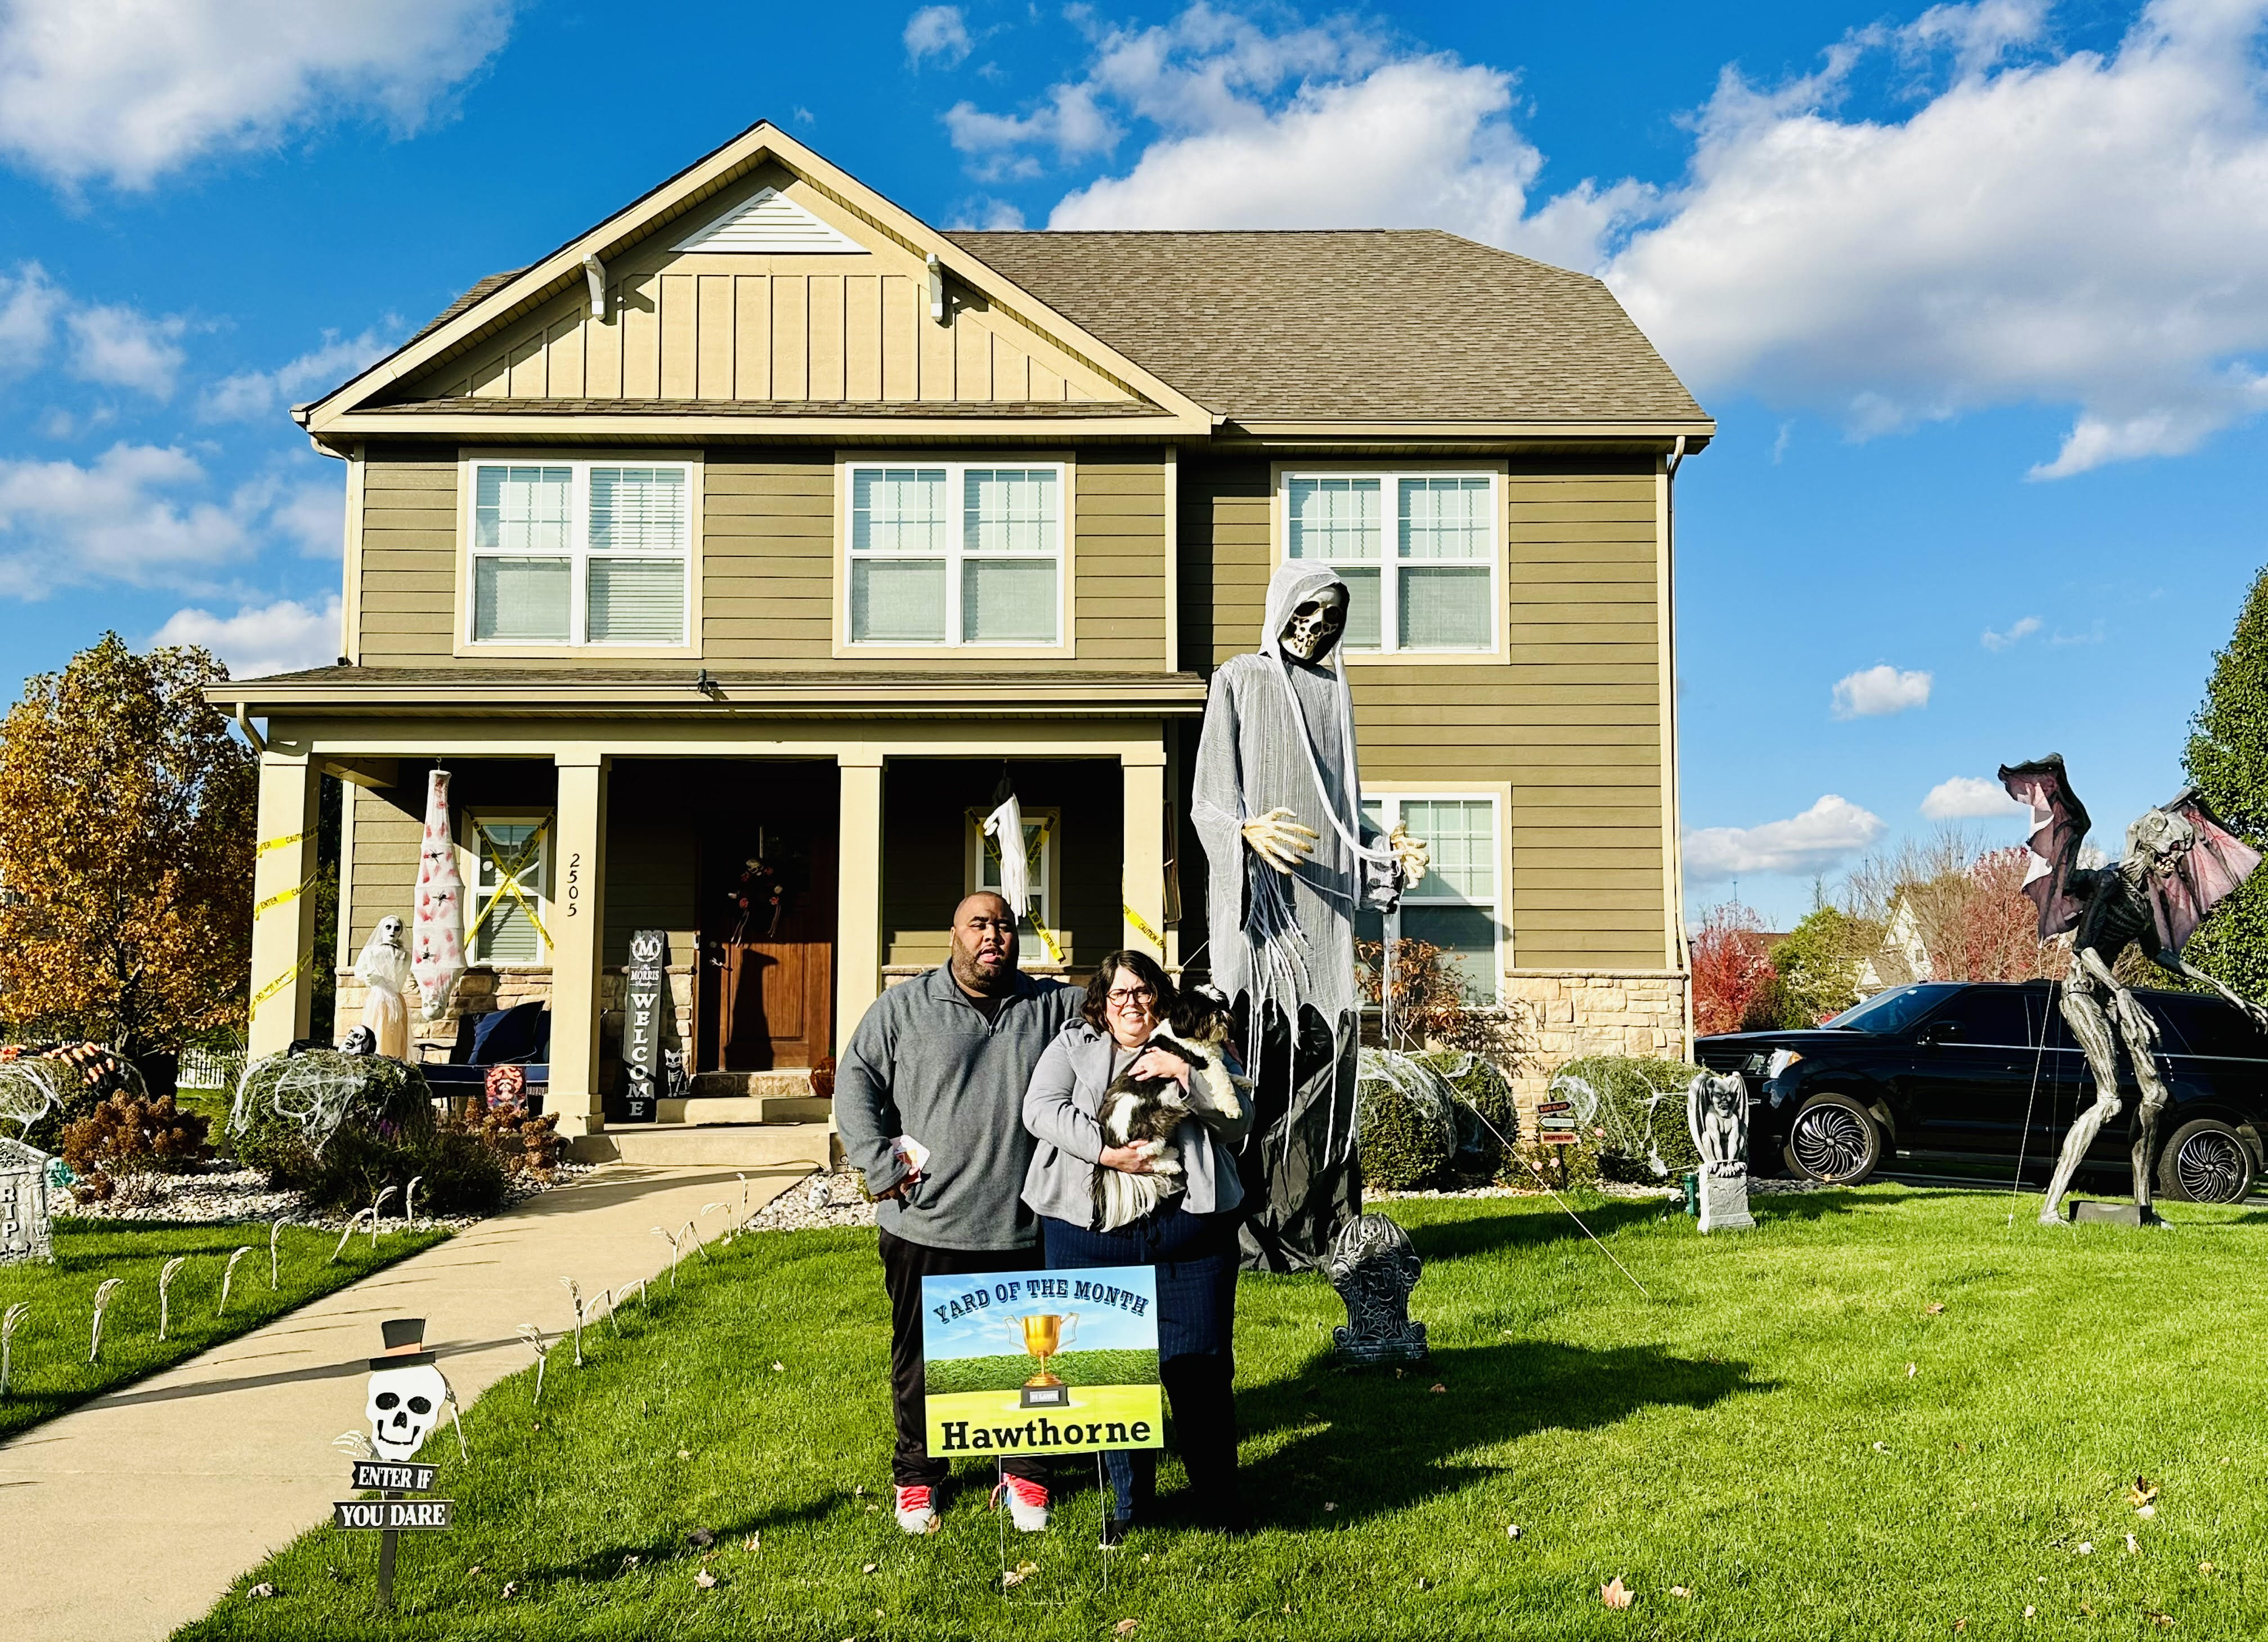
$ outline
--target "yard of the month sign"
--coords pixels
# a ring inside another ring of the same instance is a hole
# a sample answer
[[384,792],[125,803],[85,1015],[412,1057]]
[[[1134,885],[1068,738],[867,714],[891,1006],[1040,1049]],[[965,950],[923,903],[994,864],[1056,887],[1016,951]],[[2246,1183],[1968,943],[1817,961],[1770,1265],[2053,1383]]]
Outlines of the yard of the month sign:
[[1537,1108],[1538,1139],[1545,1144],[1571,1145],[1579,1138],[1579,1123],[1571,1101],[1561,1100],[1541,1102]]

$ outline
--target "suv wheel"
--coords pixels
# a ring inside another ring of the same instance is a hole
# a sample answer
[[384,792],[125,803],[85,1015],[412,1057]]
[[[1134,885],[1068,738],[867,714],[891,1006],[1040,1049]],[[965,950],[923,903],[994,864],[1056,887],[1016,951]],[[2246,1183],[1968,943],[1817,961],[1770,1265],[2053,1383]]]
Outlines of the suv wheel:
[[2184,1124],[2173,1134],[2161,1152],[2157,1169],[2159,1194],[2170,1201],[2198,1203],[2229,1203],[2242,1200],[2251,1189],[2254,1172],[2251,1153],[2239,1132],[2228,1124],[2212,1119],[2200,1119]]
[[1879,1165],[1883,1149],[1881,1130],[1870,1114],[1859,1102],[1841,1094],[1823,1093],[1812,1097],[1790,1120],[1783,1149],[1784,1159],[1792,1174],[1825,1183],[1852,1186],[1865,1181]]

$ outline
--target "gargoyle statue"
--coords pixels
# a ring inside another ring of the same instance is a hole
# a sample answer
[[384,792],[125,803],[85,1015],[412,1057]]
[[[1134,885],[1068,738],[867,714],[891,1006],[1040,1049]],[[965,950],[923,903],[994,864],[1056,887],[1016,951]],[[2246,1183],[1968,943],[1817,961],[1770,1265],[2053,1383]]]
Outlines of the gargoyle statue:
[[2102,1126],[2119,1113],[2117,1045],[2123,1038],[2141,1093],[2131,1154],[2133,1192],[2145,1224],[2161,1224],[2151,1205],[2157,1120],[2170,1097],[2153,1057],[2158,1027],[2127,989],[2113,979],[2113,965],[2129,943],[2137,943],[2161,968],[2210,986],[2267,1030],[2268,1012],[2183,960],[2181,950],[2205,917],[2250,874],[2263,857],[2230,833],[2191,786],[2137,819],[2127,830],[2124,858],[2102,868],[2084,868],[2078,858],[2091,819],[2070,786],[2060,754],[2043,759],[2001,768],[1998,775],[2011,796],[2031,807],[2030,865],[2023,888],[2039,907],[2039,938],[2073,931],[2073,959],[2059,1007],[2086,1054],[2095,1086],[2095,1102],[2082,1112],[2066,1138],[2039,1219],[2054,1225],[2059,1201]]

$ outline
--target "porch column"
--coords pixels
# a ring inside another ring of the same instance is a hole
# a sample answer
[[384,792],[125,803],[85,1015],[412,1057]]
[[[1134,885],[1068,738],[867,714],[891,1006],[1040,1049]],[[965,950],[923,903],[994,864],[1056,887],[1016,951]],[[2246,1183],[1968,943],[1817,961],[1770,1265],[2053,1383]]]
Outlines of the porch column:
[[550,930],[552,961],[550,1079],[546,1111],[559,1115],[558,1131],[563,1137],[594,1133],[605,1127],[599,1076],[599,1004],[604,895],[608,756],[593,748],[574,748],[556,753],[557,788]]
[[330,963],[331,954],[313,952],[315,909],[311,881],[318,863],[317,837],[320,773],[309,756],[270,750],[261,755],[253,891],[254,907],[251,948],[251,1010],[247,1027],[247,1049],[253,1058],[284,1052],[293,1040],[308,1035],[316,965]]
[[847,1047],[852,1032],[881,989],[882,945],[883,758],[880,753],[859,747],[838,752],[840,797],[837,882],[838,898],[835,954],[836,1020],[835,1049],[838,1057]]
[[1162,741],[1121,754],[1123,795],[1123,946],[1164,959],[1166,955],[1164,889],[1165,858],[1163,829],[1165,798],[1166,754]]

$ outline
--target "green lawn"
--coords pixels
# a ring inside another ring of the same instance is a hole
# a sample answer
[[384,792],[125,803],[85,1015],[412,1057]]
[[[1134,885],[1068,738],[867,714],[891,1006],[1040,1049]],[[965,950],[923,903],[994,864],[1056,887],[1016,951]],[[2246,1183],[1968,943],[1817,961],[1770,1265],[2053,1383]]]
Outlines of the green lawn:
[[[1395,1203],[1428,1263],[1416,1301],[1437,1353],[1422,1371],[1344,1374],[1326,1355],[1341,1307],[1319,1278],[1247,1278],[1240,1296],[1239,1381],[1247,1484],[1263,1525],[1242,1541],[1167,1527],[1139,1533],[1103,1567],[1092,1485],[1062,1500],[1053,1529],[1006,1548],[1037,1570],[1003,1594],[997,1523],[971,1468],[934,1538],[906,1540],[888,1516],[885,1310],[871,1233],[748,1236],[682,1271],[618,1337],[586,1333],[585,1370],[556,1353],[540,1411],[525,1373],[494,1388],[468,1415],[472,1463],[435,1445],[461,1525],[447,1535],[406,1536],[394,1620],[372,1614],[373,1537],[317,1529],[252,1572],[188,1638],[1099,1638],[1130,1618],[1147,1638],[2138,1637],[2258,1635],[2268,1624],[2268,1441],[2255,1408],[2263,1333],[2252,1316],[2268,1235],[2262,1211],[2176,1208],[2173,1233],[2039,1227],[2005,1196],[1886,1187],[1758,1200],[1759,1232],[1708,1239],[1651,1204],[1589,1202],[1585,1213],[1653,1294],[1641,1299],[1547,1200]],[[1619,1575],[1636,1596],[1628,1612],[1603,1609],[1598,1587]],[[2146,1520],[2126,1499],[2138,1474],[2161,1489]]]
[[[338,1241],[338,1233],[287,1226],[279,1242],[278,1290],[269,1289],[269,1226],[264,1222],[198,1226],[67,1218],[55,1221],[54,1262],[0,1266],[0,1309],[20,1300],[31,1307],[13,1339],[10,1387],[0,1404],[0,1438],[10,1436],[89,1399],[180,1362],[436,1242],[446,1233],[434,1231],[381,1233],[374,1255],[367,1236],[357,1234],[336,1264],[327,1263]],[[88,1364],[93,1294],[102,1280],[122,1279],[107,1307],[99,1364]],[[166,1262],[177,1255],[186,1260],[171,1285],[167,1340],[158,1342],[158,1276]],[[238,1265],[225,1317],[217,1314],[222,1277],[230,1254],[246,1244],[254,1248]]]

